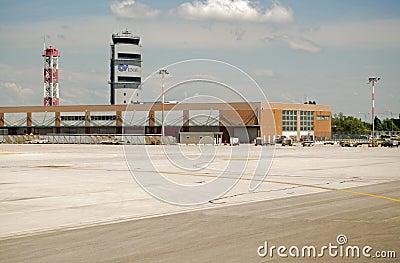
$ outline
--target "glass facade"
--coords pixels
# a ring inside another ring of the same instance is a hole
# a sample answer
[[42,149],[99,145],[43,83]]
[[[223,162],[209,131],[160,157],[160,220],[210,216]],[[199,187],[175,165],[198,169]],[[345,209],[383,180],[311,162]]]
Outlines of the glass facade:
[[330,120],[330,116],[317,116],[317,120]]
[[297,131],[297,111],[295,110],[283,110],[282,113],[282,130],[285,131]]
[[300,131],[314,131],[314,112],[312,111],[300,111]]

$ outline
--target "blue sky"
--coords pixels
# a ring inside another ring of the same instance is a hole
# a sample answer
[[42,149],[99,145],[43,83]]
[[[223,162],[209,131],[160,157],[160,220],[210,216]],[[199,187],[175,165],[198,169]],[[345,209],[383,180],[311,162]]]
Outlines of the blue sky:
[[[109,78],[109,47],[111,34],[126,28],[142,37],[143,53],[143,76],[147,76],[161,67],[183,60],[202,58],[220,60],[238,67],[255,79],[270,101],[303,103],[305,99],[314,100],[318,103],[332,105],[333,112],[342,112],[365,118],[360,112],[370,112],[371,89],[366,83],[371,74],[383,78],[376,88],[376,110],[383,117],[399,116],[400,110],[400,29],[400,1],[392,0],[375,1],[365,0],[334,1],[322,0],[283,0],[279,1],[225,0],[136,1],[130,0],[108,1],[57,1],[39,0],[35,1],[1,1],[0,20],[0,105],[40,105],[42,101],[42,58],[43,36],[46,35],[47,43],[61,50],[60,83],[62,104],[108,104],[109,90],[107,82]],[[220,69],[210,72],[210,66],[195,67],[196,74],[218,79],[229,79],[234,83],[241,83],[242,93],[247,94],[249,100],[258,100],[246,83],[238,79],[240,74],[227,75],[229,70]],[[143,100],[154,100],[159,91],[159,76],[149,80],[143,92]],[[170,68],[171,74],[168,84],[178,81],[184,67]],[[170,100],[184,100],[177,93]]]

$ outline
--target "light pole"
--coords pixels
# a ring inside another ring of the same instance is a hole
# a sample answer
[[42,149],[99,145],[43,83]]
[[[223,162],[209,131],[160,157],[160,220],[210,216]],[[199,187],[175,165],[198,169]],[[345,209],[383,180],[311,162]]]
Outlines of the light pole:
[[165,69],[161,69],[158,73],[162,75],[162,117],[161,126],[162,124],[161,131],[161,135],[164,136],[165,136],[164,127],[164,114],[165,96],[164,95],[165,75],[170,73]]
[[373,84],[372,85],[372,146],[375,147],[375,138],[374,134],[375,128],[374,121],[375,115],[374,92],[374,86],[376,82],[380,80],[380,78],[378,77],[369,77],[369,83]]

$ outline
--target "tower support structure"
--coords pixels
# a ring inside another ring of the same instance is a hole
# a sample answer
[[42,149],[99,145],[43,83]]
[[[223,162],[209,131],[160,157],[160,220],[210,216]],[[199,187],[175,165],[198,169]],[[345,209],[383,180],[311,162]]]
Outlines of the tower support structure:
[[59,52],[57,49],[50,46],[44,50],[43,56],[44,60],[44,75],[43,98],[43,106],[59,106]]

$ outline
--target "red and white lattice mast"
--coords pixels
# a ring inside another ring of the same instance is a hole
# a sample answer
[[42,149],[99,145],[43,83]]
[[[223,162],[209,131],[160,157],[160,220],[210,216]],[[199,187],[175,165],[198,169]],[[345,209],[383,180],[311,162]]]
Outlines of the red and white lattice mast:
[[43,56],[44,60],[44,85],[43,90],[44,98],[43,103],[44,101],[44,106],[59,106],[59,68],[58,70],[59,62],[59,51],[55,48],[49,46],[48,48],[44,47],[44,52]]

